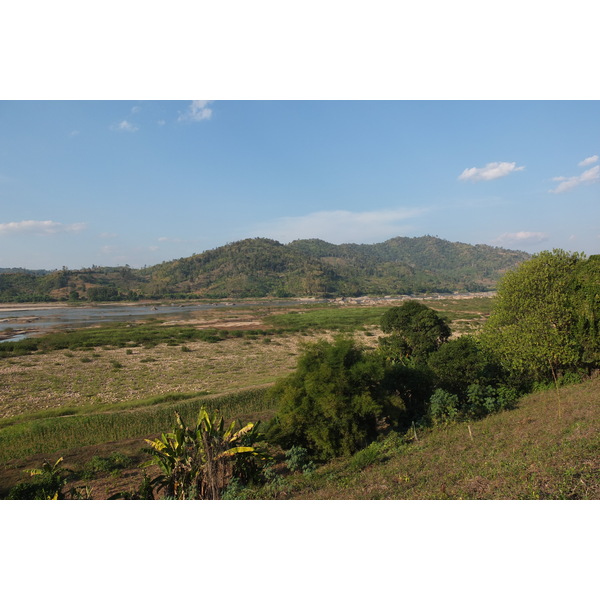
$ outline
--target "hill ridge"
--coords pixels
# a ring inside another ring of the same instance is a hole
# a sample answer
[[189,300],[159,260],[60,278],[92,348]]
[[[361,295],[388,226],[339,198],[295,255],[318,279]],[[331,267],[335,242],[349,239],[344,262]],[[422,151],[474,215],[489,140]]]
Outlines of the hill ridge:
[[492,290],[503,273],[530,257],[528,253],[479,244],[475,245],[449,241],[430,235],[418,237],[396,237],[376,244],[334,244],[317,238],[296,240],[286,244],[269,238],[258,237],[239,240],[191,256],[175,259],[141,269],[126,267],[94,267],[77,270],[63,269],[44,274],[33,271],[0,273],[0,302],[62,299],[104,301],[146,298],[186,298],[339,296],[386,295],[436,292],[485,291]]

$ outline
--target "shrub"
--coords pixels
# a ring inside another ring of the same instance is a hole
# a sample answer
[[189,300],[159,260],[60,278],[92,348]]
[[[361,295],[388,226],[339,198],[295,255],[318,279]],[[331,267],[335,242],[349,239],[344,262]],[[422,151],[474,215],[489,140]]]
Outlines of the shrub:
[[315,465],[310,459],[310,455],[308,449],[298,446],[294,446],[285,452],[286,461],[286,465],[289,470],[293,472],[297,471],[310,472],[315,469]]
[[359,471],[367,467],[380,461],[383,455],[381,442],[374,442],[353,455],[350,461],[350,465],[351,469]]
[[468,335],[463,335],[457,339],[449,341],[440,347],[438,351],[431,354],[428,359],[428,365],[433,373],[436,386],[464,398],[469,385],[475,383],[492,383],[499,373],[499,368],[488,359],[480,348],[475,338]]
[[466,415],[472,418],[479,418],[492,413],[514,408],[517,403],[518,393],[513,389],[506,386],[500,386],[496,387],[477,384],[472,384],[467,391],[467,400],[465,404],[464,411]]
[[396,423],[400,407],[387,393],[384,385],[385,363],[380,354],[364,351],[351,339],[339,337],[332,343],[321,341],[308,346],[299,358],[296,372],[275,384],[270,393],[278,399],[279,410],[269,429],[270,439],[286,448],[297,446],[305,447],[313,456],[323,459],[344,455],[348,456],[367,445],[377,437],[383,419]]
[[458,396],[442,389],[437,388],[431,397],[429,403],[429,415],[434,423],[443,423],[457,420],[460,414],[460,402]]
[[81,477],[84,479],[92,479],[96,477],[98,473],[102,473],[105,472],[115,474],[133,464],[131,458],[119,452],[114,452],[108,457],[102,457],[96,456],[86,463],[81,473]]

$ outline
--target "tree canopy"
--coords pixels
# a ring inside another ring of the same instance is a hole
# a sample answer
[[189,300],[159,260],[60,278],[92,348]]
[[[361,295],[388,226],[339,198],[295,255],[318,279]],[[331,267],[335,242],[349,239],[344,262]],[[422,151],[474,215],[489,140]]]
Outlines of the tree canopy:
[[392,334],[385,338],[381,338],[380,343],[385,354],[392,358],[400,360],[411,357],[418,361],[424,360],[431,353],[437,350],[451,336],[451,331],[447,323],[436,311],[417,301],[411,300],[403,302],[400,306],[394,307],[385,312],[381,320],[382,332]]
[[500,283],[495,308],[484,329],[482,339],[488,348],[498,356],[505,367],[540,380],[579,368],[589,368],[598,362],[600,355],[598,340],[598,321],[600,314],[600,264],[596,256],[587,260],[583,254],[567,252],[563,250],[541,252],[512,272],[507,273]]

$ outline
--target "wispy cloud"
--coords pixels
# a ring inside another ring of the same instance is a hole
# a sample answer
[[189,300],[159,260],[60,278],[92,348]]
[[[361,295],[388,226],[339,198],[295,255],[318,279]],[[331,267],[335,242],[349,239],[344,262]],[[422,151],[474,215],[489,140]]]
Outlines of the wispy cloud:
[[207,106],[213,101],[203,100],[193,100],[185,112],[180,114],[178,121],[201,121],[210,119],[212,115],[212,109]]
[[326,211],[321,211],[298,217],[282,217],[256,227],[249,234],[253,236],[268,237],[273,238],[285,243],[296,239],[313,238],[319,238],[332,243],[365,243],[384,240],[407,232],[413,228],[409,225],[403,224],[406,220],[422,215],[430,209],[424,208],[406,209],[384,210],[364,212],[352,212],[344,210]]
[[163,243],[179,243],[183,241],[179,238],[174,238],[163,236],[162,236],[157,239],[158,242]]
[[497,244],[518,243],[524,245],[531,245],[543,242],[549,238],[548,234],[541,232],[534,232],[520,231],[522,232],[510,233],[505,233],[500,236],[493,242]]
[[50,235],[63,233],[78,232],[86,228],[86,223],[65,224],[49,220],[45,221],[25,220],[26,221],[4,223],[0,223],[0,235],[15,234],[27,234]]
[[491,162],[482,167],[474,167],[465,169],[458,178],[459,180],[468,181],[487,181],[503,177],[504,177],[514,172],[525,170],[525,166],[517,166],[515,162]]
[[588,166],[598,161],[599,160],[599,156],[598,155],[594,155],[585,159],[579,163],[578,162],[578,166],[583,167]]
[[117,124],[110,127],[114,131],[119,131],[128,132],[132,133],[138,131],[139,128],[135,125],[126,120],[123,120]]
[[600,165],[597,165],[585,171],[580,176],[564,177],[555,177],[551,180],[562,182],[555,188],[548,191],[551,193],[561,193],[573,188],[583,183],[592,183],[600,179]]

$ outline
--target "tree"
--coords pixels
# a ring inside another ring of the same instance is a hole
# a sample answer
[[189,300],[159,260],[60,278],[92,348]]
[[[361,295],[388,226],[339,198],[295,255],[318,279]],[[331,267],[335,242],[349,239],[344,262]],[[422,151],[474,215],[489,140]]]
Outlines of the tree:
[[357,346],[352,339],[338,337],[333,343],[322,341],[307,346],[299,360],[296,371],[276,384],[271,392],[279,401],[278,413],[270,428],[270,438],[285,447],[299,446],[308,449],[312,455],[322,459],[351,454],[364,447],[374,440],[386,418],[393,424],[401,407],[387,392],[383,383],[385,376],[385,363],[377,353],[368,352]]
[[591,365],[598,360],[598,315],[600,279],[598,267],[593,268],[582,254],[556,250],[545,251],[538,254],[515,270],[506,274],[500,283],[496,302],[493,312],[484,328],[482,339],[485,344],[500,360],[502,365],[515,372],[538,380],[557,379],[562,373]]
[[579,261],[575,274],[577,284],[574,297],[574,301],[577,311],[576,337],[580,340],[582,351],[582,359],[585,363],[593,368],[600,363],[600,255],[593,255],[584,261]]
[[437,312],[424,304],[413,300],[409,300],[385,312],[381,320],[381,328],[384,333],[390,333],[391,335],[380,340],[381,347],[385,354],[390,358],[402,361],[410,357],[414,358],[418,362],[423,362],[429,354],[437,350],[451,336],[451,331],[445,319],[439,316]]
[[490,361],[475,338],[467,334],[442,345],[437,352],[431,354],[428,360],[428,365],[434,376],[435,386],[448,392],[462,397],[466,395],[468,387],[472,384],[487,384],[494,383],[499,374],[499,368]]

